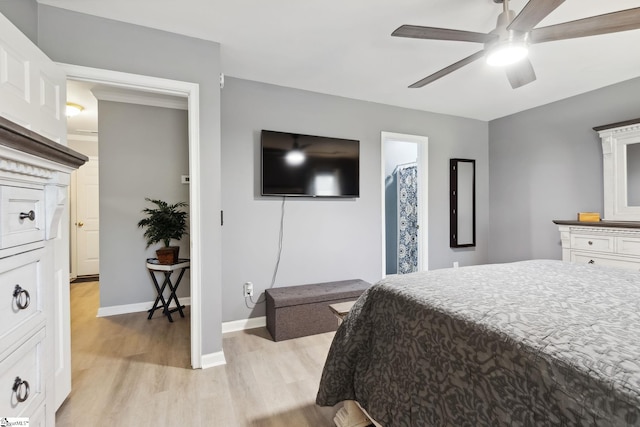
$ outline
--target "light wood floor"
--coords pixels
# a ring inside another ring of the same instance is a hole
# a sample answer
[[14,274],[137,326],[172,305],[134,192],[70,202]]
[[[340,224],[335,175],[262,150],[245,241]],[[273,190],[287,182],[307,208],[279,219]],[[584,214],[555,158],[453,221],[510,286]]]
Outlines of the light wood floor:
[[320,408],[314,403],[321,372],[333,335],[329,333],[274,343],[265,328],[225,334],[222,341],[227,365],[201,370],[190,369],[188,306],[185,319],[176,316],[172,325],[158,311],[150,321],[144,312],[96,319],[98,304],[98,282],[71,284],[72,388],[72,392],[56,414],[57,427],[74,426],[209,426],[232,427],[256,426],[330,427],[337,408]]

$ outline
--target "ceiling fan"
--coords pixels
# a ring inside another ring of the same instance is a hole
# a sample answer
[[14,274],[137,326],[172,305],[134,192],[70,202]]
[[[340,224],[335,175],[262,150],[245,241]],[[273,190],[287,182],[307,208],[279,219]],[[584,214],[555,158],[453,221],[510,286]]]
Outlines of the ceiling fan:
[[514,89],[523,86],[536,80],[536,76],[531,62],[527,59],[528,47],[531,44],[626,31],[640,28],[640,7],[595,16],[550,26],[538,28],[533,28],[566,0],[530,0],[518,15],[509,9],[509,0],[492,0],[503,5],[503,12],[498,16],[496,28],[488,33],[482,33],[450,29],[409,25],[402,25],[392,33],[392,36],[410,38],[474,42],[485,44],[483,49],[410,85],[409,88],[420,88],[484,56],[488,64],[505,67],[508,80]]

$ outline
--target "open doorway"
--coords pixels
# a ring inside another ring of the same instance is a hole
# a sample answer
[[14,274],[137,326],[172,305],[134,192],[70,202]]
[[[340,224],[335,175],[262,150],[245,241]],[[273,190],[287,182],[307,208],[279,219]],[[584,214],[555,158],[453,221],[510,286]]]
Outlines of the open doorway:
[[[190,341],[191,367],[196,368],[202,367],[201,303],[200,299],[201,291],[200,275],[201,263],[201,252],[200,233],[201,227],[200,210],[199,121],[199,88],[197,84],[152,77],[77,66],[66,64],[59,64],[66,72],[69,79],[78,81],[95,83],[107,86],[122,91],[134,91],[138,93],[159,95],[161,97],[181,98],[186,104],[188,143],[188,189],[190,240],[190,257],[191,261],[190,278],[190,298],[191,302],[190,317]],[[105,164],[106,159],[100,158],[101,162]]]
[[[74,105],[78,114],[67,117],[67,141],[69,147],[88,156],[89,161],[72,173],[70,187],[70,214],[71,278],[77,281],[98,280],[100,268],[100,211],[107,215],[107,250],[110,238],[118,229],[137,222],[146,197],[174,202],[188,202],[188,157],[187,101],[183,98],[114,87],[104,83],[67,80],[67,105]],[[116,313],[108,307],[130,305],[130,301],[115,301],[101,290],[102,303],[107,315],[137,310],[139,307],[123,307]],[[181,247],[182,258],[189,258],[189,234],[181,240],[172,243]],[[108,160],[102,172],[106,191],[100,192],[99,159],[101,155]],[[119,237],[124,244],[135,234],[130,232]],[[119,269],[128,270],[127,259],[118,261]],[[100,207],[100,194],[112,203]],[[119,293],[132,293],[134,300],[141,297],[128,288]],[[126,277],[117,278],[119,282],[136,279],[128,273]],[[103,133],[106,137],[102,138],[98,131],[99,116]],[[181,296],[185,296],[188,285],[183,283]],[[114,231],[114,220],[117,216],[121,222]],[[110,254],[120,256],[119,250]],[[113,270],[114,263],[106,266]]]
[[383,228],[383,275],[404,274],[428,269],[427,221],[428,161],[428,137],[387,132],[382,132],[382,175],[383,185],[382,206]]
[[[90,157],[89,161],[75,172],[70,194],[72,217],[70,238],[76,276],[83,281],[100,278],[98,317],[145,311],[153,305],[156,293],[148,272],[143,263],[144,259],[154,258],[157,247],[145,245],[136,225],[143,216],[142,210],[150,205],[149,199],[185,204],[184,210],[188,213],[189,187],[189,164],[187,101],[183,98],[112,87],[105,83],[68,81],[67,101],[75,104],[84,100],[83,111],[77,116],[68,119],[68,143]],[[179,247],[181,259],[189,259],[189,233],[170,244]],[[190,274],[185,274],[176,293],[188,305]],[[75,140],[77,134],[93,133],[99,141]],[[82,128],[76,127],[76,117],[83,118]],[[99,257],[103,257],[103,270],[99,271]],[[100,161],[100,172],[98,176],[98,157]],[[96,101],[91,102],[92,95]]]
[[86,155],[89,159],[79,170],[72,172],[69,190],[70,222],[70,280],[98,280],[99,276],[99,171],[98,130],[97,124],[98,116],[98,103],[91,91],[93,83],[67,80],[67,102],[77,107],[67,112],[67,145],[71,148]]
[[[97,295],[97,318],[131,313],[128,318],[140,321],[147,334],[152,334],[156,324],[166,322],[162,315],[147,323],[147,312],[154,304],[156,290],[143,261],[154,256],[155,247],[145,250],[142,232],[138,233],[136,225],[146,204],[145,197],[184,202],[189,200],[188,179],[184,184],[180,177],[189,175],[189,139],[187,103],[185,97],[163,96],[138,90],[117,88],[103,82],[68,80],[67,101],[78,105],[83,111],[77,116],[82,120],[76,121],[74,117],[67,119],[68,145],[88,156],[90,160],[73,174],[69,190],[70,218],[70,248],[73,276],[77,277],[68,293],[76,295],[76,301],[84,301],[81,306],[75,305],[73,312],[69,311],[69,319],[74,324],[73,335],[77,332],[87,306],[94,308],[94,300],[87,295]],[[188,341],[191,309],[183,307],[185,311],[180,310],[182,338],[177,349],[188,360],[190,352]],[[182,279],[176,294],[181,305],[189,305],[190,276],[187,272]],[[182,258],[190,258],[188,236],[179,241]],[[127,316],[114,316],[99,325],[107,325],[125,320]],[[75,340],[74,357],[90,350],[78,346]],[[69,377],[65,390],[61,390],[56,395],[67,396],[71,390]],[[70,366],[71,346],[64,346],[69,349],[66,361],[59,366]],[[75,338],[69,330],[68,340]],[[85,297],[78,300],[78,292]],[[168,290],[163,295],[168,298]]]

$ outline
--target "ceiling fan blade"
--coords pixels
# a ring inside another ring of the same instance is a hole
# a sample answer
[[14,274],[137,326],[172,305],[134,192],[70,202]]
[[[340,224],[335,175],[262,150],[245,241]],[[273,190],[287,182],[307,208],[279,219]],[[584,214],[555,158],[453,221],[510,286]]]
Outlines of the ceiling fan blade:
[[452,72],[484,56],[484,50],[481,50],[433,74],[409,86],[409,88],[419,88],[424,86],[442,77],[447,75]]
[[391,34],[392,36],[422,39],[444,40],[459,41],[464,41],[482,43],[486,43],[494,40],[498,38],[498,36],[493,34],[489,34],[458,30],[440,28],[409,25],[402,25]]
[[506,67],[506,71],[507,77],[513,89],[516,89],[527,84],[532,82],[536,80],[535,72],[531,63],[527,58],[525,58],[517,63]]
[[565,1],[566,0],[530,0],[521,11],[508,26],[507,29],[522,32],[528,32]]
[[626,31],[640,28],[640,8],[634,8],[632,9],[624,10],[582,19],[536,29],[532,30],[530,35],[532,43],[538,43],[575,38],[604,34]]

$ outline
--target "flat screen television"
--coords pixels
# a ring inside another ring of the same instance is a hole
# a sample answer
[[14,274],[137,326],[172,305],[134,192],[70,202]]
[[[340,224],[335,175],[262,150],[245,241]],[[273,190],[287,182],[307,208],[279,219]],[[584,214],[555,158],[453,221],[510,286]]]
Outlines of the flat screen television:
[[359,197],[359,141],[355,140],[262,130],[261,137],[261,195],[266,196],[338,197],[352,198]]

